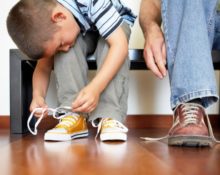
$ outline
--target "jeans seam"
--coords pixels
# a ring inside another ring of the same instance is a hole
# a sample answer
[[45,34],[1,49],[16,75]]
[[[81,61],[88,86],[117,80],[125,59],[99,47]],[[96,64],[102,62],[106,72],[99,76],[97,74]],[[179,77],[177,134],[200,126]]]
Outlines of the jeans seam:
[[215,10],[211,11],[213,12],[209,14],[207,24],[207,28],[209,39],[211,37],[212,27],[213,24],[214,26],[214,33],[215,31],[215,18],[217,7],[217,2],[219,1],[216,1],[216,3]]
[[166,42],[167,54],[168,55],[170,56],[169,61],[170,59],[173,64],[174,61],[174,55],[172,49],[170,45],[168,34],[167,19],[167,7],[165,2],[164,1],[166,0],[161,0],[162,5],[161,12],[163,20],[164,36]]

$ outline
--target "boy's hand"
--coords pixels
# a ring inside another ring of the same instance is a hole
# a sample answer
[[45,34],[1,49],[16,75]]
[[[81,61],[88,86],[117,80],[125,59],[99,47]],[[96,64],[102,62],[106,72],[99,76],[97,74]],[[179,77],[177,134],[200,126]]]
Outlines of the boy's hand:
[[99,93],[98,88],[95,87],[90,84],[89,84],[80,91],[77,97],[73,103],[72,104],[72,108],[74,112],[82,112],[87,113],[91,112],[95,109],[97,105],[99,100],[100,92]]
[[[36,108],[48,108],[48,107],[44,99],[45,98],[38,96],[40,97],[37,97],[33,98],[30,106],[30,110],[31,112]],[[37,112],[35,112],[34,116],[36,117],[40,117],[41,115],[41,113]]]
[[144,55],[145,61],[147,65],[148,68],[158,77],[162,79],[162,78],[166,76],[166,66],[165,68],[166,62],[166,48],[163,33],[159,25],[155,24],[152,24],[152,25],[148,27],[148,29],[145,33],[145,38]]

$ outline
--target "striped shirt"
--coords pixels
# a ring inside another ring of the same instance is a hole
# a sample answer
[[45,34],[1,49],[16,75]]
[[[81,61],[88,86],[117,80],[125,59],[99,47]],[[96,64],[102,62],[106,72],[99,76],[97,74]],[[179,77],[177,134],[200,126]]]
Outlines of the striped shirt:
[[93,30],[98,30],[100,35],[104,38],[106,39],[120,24],[124,21],[132,25],[134,22],[136,17],[129,8],[128,8],[121,3],[120,0],[56,0],[62,5],[69,10],[70,10],[79,23],[80,27],[85,35],[86,31]]

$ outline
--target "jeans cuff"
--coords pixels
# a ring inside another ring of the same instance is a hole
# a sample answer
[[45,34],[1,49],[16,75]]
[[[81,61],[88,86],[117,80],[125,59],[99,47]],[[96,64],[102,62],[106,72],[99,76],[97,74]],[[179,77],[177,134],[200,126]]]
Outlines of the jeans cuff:
[[176,98],[173,98],[173,100],[171,96],[171,108],[173,109],[181,103],[185,103],[194,99],[201,99],[201,104],[206,108],[213,104],[214,103],[218,101],[219,97],[216,92],[217,91],[209,90],[203,90],[199,91],[196,91],[189,93],[183,95]]

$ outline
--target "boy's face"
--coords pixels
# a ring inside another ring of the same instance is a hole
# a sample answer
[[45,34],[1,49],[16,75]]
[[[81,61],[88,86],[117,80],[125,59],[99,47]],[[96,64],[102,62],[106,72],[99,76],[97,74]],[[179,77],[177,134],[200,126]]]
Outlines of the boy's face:
[[74,45],[80,30],[79,26],[73,16],[72,13],[62,6],[58,4],[56,8],[54,10],[51,17],[51,20],[58,25],[58,31],[56,31],[52,38],[44,44],[45,49],[45,53],[44,55],[46,58],[51,57],[57,52],[59,51],[63,51],[66,52]]

